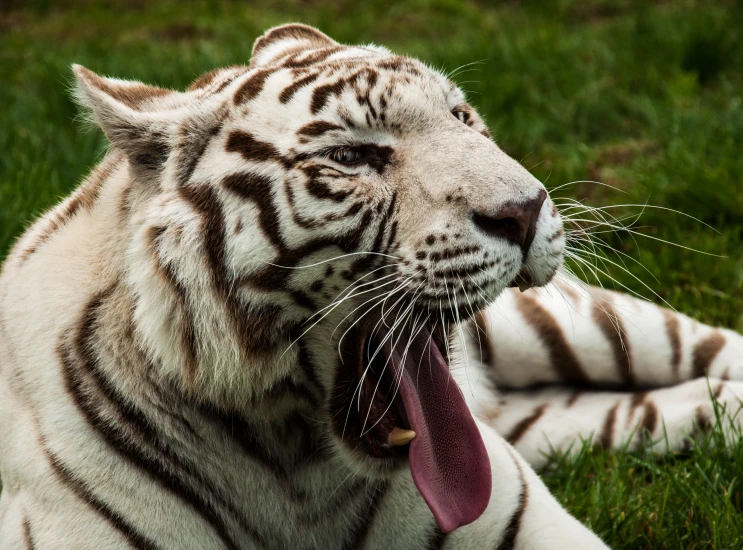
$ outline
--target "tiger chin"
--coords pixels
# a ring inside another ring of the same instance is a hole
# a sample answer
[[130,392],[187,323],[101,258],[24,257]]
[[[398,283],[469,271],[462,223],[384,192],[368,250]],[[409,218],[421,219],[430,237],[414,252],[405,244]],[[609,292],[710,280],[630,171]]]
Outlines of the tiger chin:
[[[604,548],[603,542],[561,508],[519,453],[538,452],[539,444],[513,448],[501,434],[517,445],[542,414],[509,415],[494,391],[502,376],[513,384],[573,382],[592,375],[560,338],[560,321],[530,288],[548,285],[562,263],[564,238],[560,216],[542,184],[496,146],[483,122],[454,82],[420,62],[376,46],[343,46],[310,26],[291,24],[269,30],[255,42],[250,65],[213,70],[182,92],[106,77],[75,65],[76,96],[112,144],[108,154],[71,196],[43,216],[22,235],[5,262],[0,281],[0,548],[19,548]],[[525,341],[500,342],[492,302],[506,299],[505,317],[524,324]],[[734,336],[722,332],[709,362],[734,354]],[[520,358],[510,370],[492,362],[506,352]],[[599,365],[614,360],[588,340]],[[483,337],[477,352],[462,326]],[[578,304],[578,292],[560,283],[556,287]],[[546,360],[572,367],[564,379]]]

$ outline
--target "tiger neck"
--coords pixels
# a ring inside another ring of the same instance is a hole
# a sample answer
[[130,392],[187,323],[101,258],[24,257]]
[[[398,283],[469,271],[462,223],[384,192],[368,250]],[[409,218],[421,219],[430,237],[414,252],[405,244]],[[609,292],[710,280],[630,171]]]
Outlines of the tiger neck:
[[[153,426],[162,425],[163,432],[159,437],[165,441],[170,437],[177,438],[189,433],[200,432],[200,438],[205,438],[210,426],[218,426],[227,433],[242,452],[250,454],[265,466],[270,466],[279,479],[289,479],[298,464],[327,458],[322,442],[325,438],[324,424],[319,417],[321,398],[314,389],[288,378],[261,395],[243,398],[239,403],[231,403],[230,399],[212,400],[165,376],[141,345],[131,312],[133,308],[131,293],[125,285],[118,281],[93,297],[86,307],[83,318],[73,335],[63,346],[72,351],[77,358],[77,369],[81,367],[131,403],[128,407],[141,409],[143,417],[151,410],[166,412],[166,422],[153,421]],[[299,361],[310,361],[303,347],[299,353]],[[304,369],[312,369],[313,365],[305,365]]]

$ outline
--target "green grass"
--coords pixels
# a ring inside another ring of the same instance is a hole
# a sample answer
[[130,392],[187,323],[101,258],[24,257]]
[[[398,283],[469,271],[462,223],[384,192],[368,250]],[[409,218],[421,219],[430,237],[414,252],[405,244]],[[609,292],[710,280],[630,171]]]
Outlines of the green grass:
[[[478,60],[457,78],[488,121],[499,144],[551,187],[578,180],[600,180],[619,190],[586,183],[567,186],[556,193],[594,206],[647,203],[685,212],[716,228],[664,210],[646,210],[638,221],[639,232],[715,255],[696,253],[646,238],[633,239],[626,231],[604,236],[612,246],[633,256],[653,274],[628,261],[629,274],[613,267],[610,274],[629,289],[651,296],[633,274],[679,310],[711,323],[743,330],[743,48],[743,7],[740,2],[679,0],[659,2],[617,0],[504,2],[498,8],[483,0],[414,0],[405,3],[299,0],[248,2],[74,2],[29,1],[0,9],[0,258],[30,220],[70,191],[106,148],[100,133],[82,131],[68,93],[71,62],[79,62],[100,73],[138,79],[164,86],[184,87],[200,73],[217,66],[248,62],[253,39],[269,25],[298,20],[318,26],[337,40],[353,43],[375,41],[449,71]],[[686,454],[659,459],[647,454],[614,454],[587,448],[576,460],[557,460],[544,476],[560,500],[616,548],[743,548],[743,500],[739,476],[743,471],[743,443],[728,451],[710,446],[708,441]],[[640,212],[636,209],[618,209],[615,213]]]

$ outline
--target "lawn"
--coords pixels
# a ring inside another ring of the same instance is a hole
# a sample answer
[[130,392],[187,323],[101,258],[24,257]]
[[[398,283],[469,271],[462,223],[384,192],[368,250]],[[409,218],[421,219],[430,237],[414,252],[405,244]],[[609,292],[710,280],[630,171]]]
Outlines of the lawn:
[[[316,25],[339,41],[380,43],[450,72],[461,67],[455,77],[485,117],[499,145],[553,189],[582,179],[605,183],[572,183],[555,191],[555,195],[594,206],[639,205],[602,210],[635,227],[597,235],[617,251],[595,264],[602,283],[642,294],[710,323],[743,331],[743,3],[730,1],[688,0],[653,2],[621,0],[502,2],[495,7],[484,0],[413,0],[408,2],[291,0],[266,2],[147,2],[143,0],[95,2],[9,1],[0,7],[0,259],[27,223],[71,190],[101,156],[106,146],[100,133],[83,129],[68,93],[74,61],[102,73],[181,89],[201,73],[218,66],[248,62],[253,39],[269,26],[293,20]],[[714,449],[712,438],[685,454],[659,458],[640,453],[622,454],[587,448],[574,460],[558,459],[545,473],[545,480],[563,503],[615,548],[743,548],[743,443],[730,450]],[[593,279],[588,267],[582,274]]]

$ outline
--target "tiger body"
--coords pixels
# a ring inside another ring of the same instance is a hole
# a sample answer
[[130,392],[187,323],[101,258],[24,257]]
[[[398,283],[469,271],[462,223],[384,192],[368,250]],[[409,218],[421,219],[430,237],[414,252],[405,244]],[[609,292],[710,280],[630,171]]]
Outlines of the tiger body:
[[[271,30],[256,42],[251,65],[210,72],[182,93],[101,77],[77,67],[78,95],[113,144],[110,152],[72,196],[41,218],[22,236],[6,260],[0,282],[0,548],[228,548],[604,548],[600,540],[561,508],[533,471],[550,448],[567,449],[580,436],[610,446],[662,433],[664,421],[672,447],[687,445],[690,431],[714,423],[709,392],[733,409],[743,392],[743,337],[701,325],[681,315],[626,296],[603,293],[553,278],[561,263],[564,238],[559,215],[539,183],[492,143],[481,120],[450,81],[418,62],[375,47],[343,47],[309,26],[289,25]],[[391,339],[407,338],[404,357],[423,331],[442,331],[453,376],[471,413],[493,485],[480,510],[453,526],[421,484],[430,473],[407,467],[407,457],[375,437],[401,419],[374,406],[383,373],[371,391],[353,367],[374,364],[362,348],[383,320],[389,321]],[[520,292],[506,286],[518,278],[543,287]],[[471,328],[448,338],[450,325]],[[523,204],[535,204],[527,224]],[[500,223],[495,210],[518,222]]]

